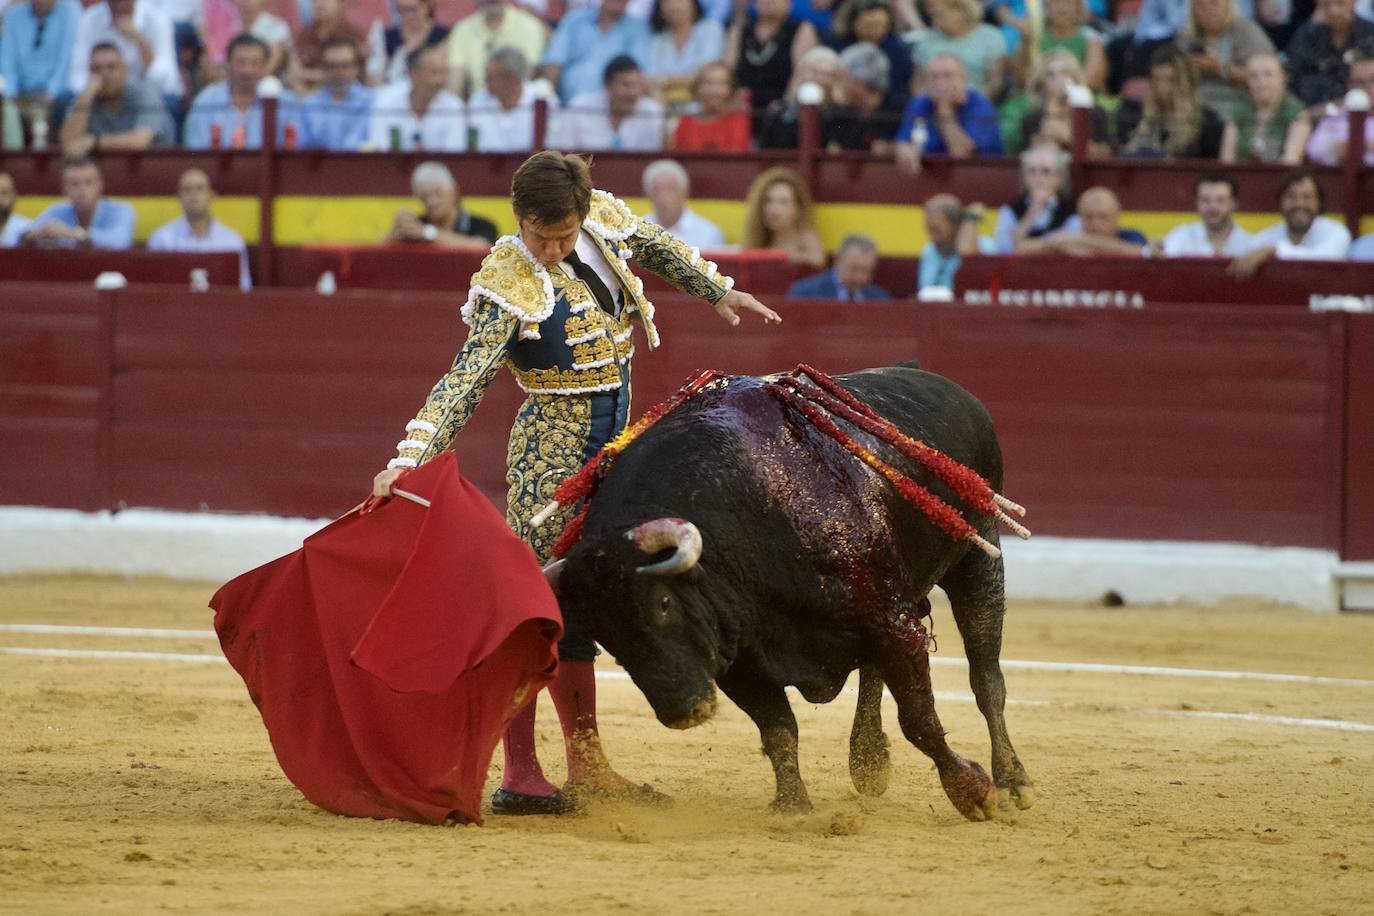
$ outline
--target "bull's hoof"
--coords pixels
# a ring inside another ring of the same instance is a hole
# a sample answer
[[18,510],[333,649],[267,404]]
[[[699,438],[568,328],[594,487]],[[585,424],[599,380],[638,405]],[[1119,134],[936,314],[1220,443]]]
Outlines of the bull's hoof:
[[791,816],[797,816],[811,813],[815,809],[807,796],[803,795],[787,797],[779,796],[774,799],[768,808],[772,813]]
[[1010,810],[1010,806],[1013,802],[1018,809],[1023,810],[1029,809],[1034,804],[1035,796],[1035,789],[1029,784],[1020,784],[1005,788],[998,788],[998,807],[1002,810]]
[[942,785],[952,803],[961,814],[971,821],[991,820],[994,816],[997,806],[997,792],[992,781],[980,765],[971,761],[961,760],[940,775]]
[[852,782],[857,792],[862,795],[875,797],[883,794],[888,788],[891,772],[891,764],[886,735],[879,733],[876,741],[851,741],[849,767]]

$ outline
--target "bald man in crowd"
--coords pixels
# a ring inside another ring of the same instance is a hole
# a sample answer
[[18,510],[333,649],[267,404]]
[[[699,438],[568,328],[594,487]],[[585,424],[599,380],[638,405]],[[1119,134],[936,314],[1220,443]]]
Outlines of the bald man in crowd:
[[1024,239],[1016,248],[1017,253],[1041,253],[1054,252],[1079,256],[1111,255],[1129,257],[1149,257],[1148,240],[1139,230],[1120,228],[1121,207],[1116,195],[1108,188],[1097,186],[1084,191],[1076,204],[1077,221],[1066,225],[1063,229],[1041,237]]
[[240,289],[246,292],[252,289],[245,242],[237,232],[217,220],[211,210],[214,192],[207,174],[199,168],[191,168],[182,173],[178,183],[178,198],[183,211],[183,216],[155,230],[148,240],[147,248],[152,251],[185,252],[208,252],[231,251],[238,252],[240,259]]

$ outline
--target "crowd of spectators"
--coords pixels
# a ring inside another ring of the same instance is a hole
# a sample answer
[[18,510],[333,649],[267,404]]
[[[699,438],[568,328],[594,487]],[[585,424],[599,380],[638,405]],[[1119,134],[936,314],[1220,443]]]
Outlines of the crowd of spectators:
[[262,92],[280,95],[279,140],[285,146],[337,150],[511,151],[533,146],[533,105],[541,97],[549,102],[548,144],[583,149],[736,151],[796,146],[798,103],[819,103],[826,147],[896,156],[905,170],[918,170],[926,153],[963,157],[1019,153],[1035,144],[1070,145],[1070,98],[1092,98],[1091,156],[1212,158],[1223,162],[1336,163],[1344,153],[1343,97],[1374,82],[1374,24],[1367,0],[1129,0],[1045,0],[1042,21],[1033,23],[1023,0],[575,0],[469,0],[436,7],[436,0],[351,4],[334,0],[0,0],[0,70],[8,102],[0,117],[8,145],[57,143],[70,155],[153,146],[252,148],[261,143]]

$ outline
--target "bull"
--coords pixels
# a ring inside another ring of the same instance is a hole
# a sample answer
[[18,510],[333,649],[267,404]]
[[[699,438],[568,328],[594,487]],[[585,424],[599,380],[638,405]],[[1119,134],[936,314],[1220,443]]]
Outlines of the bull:
[[[580,541],[549,570],[568,628],[594,637],[623,666],[665,726],[684,729],[708,721],[717,709],[716,686],[756,723],[777,781],[773,809],[784,813],[812,810],[798,764],[798,729],[784,687],[793,686],[812,704],[833,701],[856,668],[860,673],[857,708],[850,740],[850,774],[860,794],[882,794],[891,765],[879,707],[884,683],[895,699],[902,734],[934,761],[948,799],[969,820],[988,819],[999,805],[1031,806],[1033,786],[1011,743],[1004,719],[1005,687],[999,659],[1005,605],[1003,561],[946,534],[845,448],[771,394],[767,378],[735,377],[704,389],[634,440],[617,459],[588,506]],[[1002,488],[1002,457],[990,417],[976,398],[946,378],[901,365],[839,376],[839,384],[901,429],[982,475],[996,491]],[[934,707],[923,617],[930,613],[928,594],[936,584],[946,593],[966,650],[971,686],[991,736],[992,774],[950,749]],[[855,429],[852,439],[953,505],[959,504],[940,480],[877,439]],[[997,521],[968,518],[985,541],[998,543]]]

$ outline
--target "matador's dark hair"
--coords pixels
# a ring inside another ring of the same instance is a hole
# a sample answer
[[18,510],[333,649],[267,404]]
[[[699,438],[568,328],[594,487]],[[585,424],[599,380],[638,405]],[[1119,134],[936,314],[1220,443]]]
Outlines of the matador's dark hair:
[[573,213],[583,220],[589,213],[592,187],[588,161],[581,157],[552,150],[544,150],[531,156],[517,170],[512,181],[512,206],[518,220],[530,219],[539,224],[557,224]]

